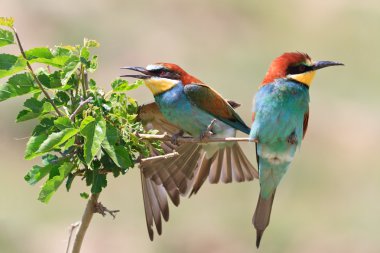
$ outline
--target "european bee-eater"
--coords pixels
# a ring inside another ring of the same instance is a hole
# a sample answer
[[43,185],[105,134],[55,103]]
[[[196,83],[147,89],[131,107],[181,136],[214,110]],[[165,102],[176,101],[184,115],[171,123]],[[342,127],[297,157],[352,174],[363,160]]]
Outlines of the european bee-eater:
[[[236,129],[249,134],[250,128],[246,125],[233,108],[221,95],[198,79],[189,74],[175,64],[164,63],[150,64],[146,68],[140,67],[125,67],[128,69],[141,72],[137,75],[122,75],[126,77],[132,77],[142,79],[153,94],[160,111],[166,120],[184,132],[194,137],[203,137],[208,129],[213,133],[209,138],[217,138],[232,137],[236,136]],[[245,156],[237,142],[199,143],[195,148],[183,148],[181,155],[174,159],[168,159],[145,166],[144,170],[148,173],[156,174],[163,184],[169,178],[174,181],[180,192],[184,194],[192,187],[192,194],[197,192],[208,176],[210,183],[217,183],[221,181],[228,184],[233,179],[239,182],[252,180],[259,177],[257,172]],[[166,169],[158,171],[157,166]],[[198,162],[199,153],[201,158]]]
[[297,148],[299,148],[308,126],[309,110],[309,88],[316,72],[316,70],[330,66],[343,65],[342,63],[329,61],[321,61],[313,62],[307,54],[296,52],[291,53],[285,53],[274,60],[259,88],[259,90],[255,97],[254,109],[252,117],[253,121],[250,134],[250,138],[256,140],[256,156],[258,165],[260,186],[260,193],[256,209],[253,218],[253,224],[257,231],[256,246],[259,247],[262,235],[269,223],[274,196],[278,185],[293,159]]
[[[192,171],[199,159],[201,154],[201,147],[195,143],[183,143],[179,146],[167,141],[161,143],[161,147],[166,154],[175,151],[179,154],[177,157],[167,158],[164,161],[160,160],[151,160],[140,163],[142,188],[145,212],[148,231],[150,239],[153,240],[153,224],[155,224],[158,234],[161,234],[162,228],[161,215],[167,222],[169,217],[169,210],[167,196],[168,195],[176,207],[180,202],[180,194],[184,195],[193,184],[194,176],[198,171]],[[171,135],[178,133],[180,129],[169,122],[165,118],[160,112],[157,104],[155,102],[139,106],[138,120],[142,122],[146,130],[154,129],[159,131],[159,133],[167,133]],[[150,156],[156,156],[162,154],[151,146],[151,152]],[[233,101],[227,101],[234,108],[241,106]],[[187,168],[184,172],[180,168]],[[169,169],[165,166],[170,163]]]

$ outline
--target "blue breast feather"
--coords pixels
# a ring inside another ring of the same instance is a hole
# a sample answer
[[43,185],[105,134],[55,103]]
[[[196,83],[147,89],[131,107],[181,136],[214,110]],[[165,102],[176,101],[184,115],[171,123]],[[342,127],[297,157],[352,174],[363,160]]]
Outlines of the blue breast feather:
[[304,114],[308,111],[309,97],[309,93],[307,87],[299,83],[287,80],[287,81],[281,79],[269,84],[268,84],[260,88],[255,98],[255,118],[250,135],[251,138],[258,138],[261,143],[270,143],[287,140],[290,135],[294,132],[295,135],[299,144],[301,143],[303,135],[303,124]]

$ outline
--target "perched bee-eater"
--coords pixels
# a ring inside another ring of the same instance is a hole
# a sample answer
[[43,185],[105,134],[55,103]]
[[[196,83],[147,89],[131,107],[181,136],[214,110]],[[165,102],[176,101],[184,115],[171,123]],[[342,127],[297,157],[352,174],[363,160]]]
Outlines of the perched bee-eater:
[[[142,67],[124,67],[142,73],[137,75],[123,75],[123,77],[141,78],[153,94],[160,111],[167,121],[176,126],[183,132],[187,133],[196,138],[200,137],[219,138],[232,137],[236,136],[236,129],[249,135],[250,129],[243,121],[228,102],[218,93],[197,78],[189,74],[177,65],[168,63],[157,63]],[[247,159],[237,142],[212,142],[199,144],[195,150],[190,148],[182,153],[179,158],[160,161],[160,163],[145,169],[146,173],[152,171],[162,177],[157,171],[156,166],[164,168],[167,176],[160,180],[165,181],[170,175],[170,180],[174,180],[181,193],[185,194],[191,185],[191,194],[196,193],[208,176],[210,183],[217,183],[221,181],[225,183],[231,182],[233,179],[239,182],[252,180],[258,177],[257,171]],[[200,163],[197,158],[196,153],[200,154]],[[212,132],[210,137],[208,132]]]
[[316,70],[330,66],[343,65],[342,63],[329,61],[321,61],[313,62],[307,54],[296,52],[291,53],[285,53],[274,60],[261,84],[258,92],[255,97],[252,128],[251,127],[250,138],[256,140],[256,156],[258,165],[260,186],[260,193],[256,209],[253,218],[253,223],[257,233],[256,246],[259,247],[262,235],[269,223],[272,206],[277,186],[293,160],[296,149],[300,147],[303,138],[307,130],[309,114],[309,88],[316,72]]

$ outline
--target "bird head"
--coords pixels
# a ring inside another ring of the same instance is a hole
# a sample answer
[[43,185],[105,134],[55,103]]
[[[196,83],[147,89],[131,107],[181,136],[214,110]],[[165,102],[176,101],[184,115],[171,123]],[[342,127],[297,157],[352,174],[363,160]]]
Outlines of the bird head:
[[170,89],[174,86],[180,82],[184,85],[192,83],[202,83],[200,80],[194,77],[189,74],[176,64],[168,63],[154,63],[156,64],[151,64],[144,67],[122,67],[122,69],[127,69],[139,72],[142,74],[132,75],[123,75],[120,77],[131,77],[141,79],[143,80],[145,84],[151,91],[153,95],[157,95]]
[[344,64],[338,62],[328,61],[312,61],[310,57],[307,54],[298,52],[289,52],[283,54],[275,59],[272,63],[261,85],[265,85],[274,81],[277,79],[286,79],[296,81],[310,87],[312,81],[315,75],[316,70],[331,66],[344,65]]

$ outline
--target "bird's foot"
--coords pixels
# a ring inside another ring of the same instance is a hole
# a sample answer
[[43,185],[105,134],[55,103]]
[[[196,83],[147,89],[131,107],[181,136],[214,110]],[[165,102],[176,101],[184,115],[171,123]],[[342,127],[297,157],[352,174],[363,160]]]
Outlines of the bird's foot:
[[177,145],[178,145],[178,138],[183,136],[184,132],[185,131],[181,130],[175,134],[172,135],[171,140],[172,144]]
[[208,138],[214,134],[212,130],[215,123],[216,123],[216,119],[213,119],[207,128],[200,136],[200,141],[204,141],[208,139]]

